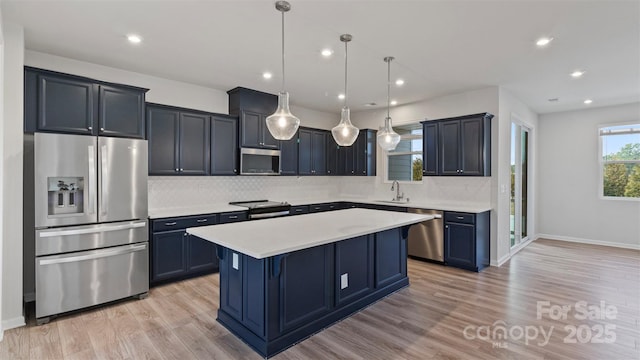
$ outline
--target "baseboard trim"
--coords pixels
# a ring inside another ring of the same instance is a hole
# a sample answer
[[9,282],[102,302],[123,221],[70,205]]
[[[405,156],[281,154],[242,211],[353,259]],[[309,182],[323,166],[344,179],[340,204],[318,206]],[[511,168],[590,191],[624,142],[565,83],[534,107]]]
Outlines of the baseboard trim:
[[2,331],[24,326],[26,325],[24,316],[20,316],[11,319],[3,320],[2,323]]
[[599,240],[571,237],[558,235],[546,234],[538,234],[538,238],[547,239],[557,241],[563,241],[586,244],[604,246],[637,250],[640,250],[640,244],[632,244],[613,242]]
[[510,259],[511,255],[512,254],[505,254],[505,255],[496,261],[491,260],[490,265],[491,266],[499,267],[505,263]]

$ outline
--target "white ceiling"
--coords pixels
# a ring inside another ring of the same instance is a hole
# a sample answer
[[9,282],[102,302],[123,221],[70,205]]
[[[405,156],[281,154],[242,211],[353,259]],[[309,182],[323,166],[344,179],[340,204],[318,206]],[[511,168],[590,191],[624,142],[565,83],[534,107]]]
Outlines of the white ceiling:
[[[640,1],[390,1],[320,1],[290,0],[293,9],[286,14],[287,87],[292,103],[315,109],[338,112],[341,104],[336,95],[343,90],[344,62],[344,45],[338,40],[341,33],[351,33],[354,39],[349,45],[349,104],[352,110],[366,109],[364,103],[386,104],[386,66],[382,58],[391,55],[397,58],[392,64],[392,77],[406,79],[405,86],[392,88],[392,97],[402,104],[494,85],[504,86],[538,113],[584,108],[583,99],[592,98],[591,107],[632,102],[640,100]],[[280,87],[280,15],[272,1],[19,1],[3,0],[1,4],[4,21],[14,21],[24,25],[26,48],[33,50],[225,90],[241,86],[277,94]],[[555,40],[547,47],[539,50],[534,43],[539,36],[551,36]],[[128,33],[139,33],[145,40],[134,47],[125,40]],[[322,58],[319,53],[326,46],[335,50],[331,59]],[[581,79],[573,79],[568,74],[577,69],[587,70]],[[267,70],[275,74],[269,82],[262,79],[261,73]]]

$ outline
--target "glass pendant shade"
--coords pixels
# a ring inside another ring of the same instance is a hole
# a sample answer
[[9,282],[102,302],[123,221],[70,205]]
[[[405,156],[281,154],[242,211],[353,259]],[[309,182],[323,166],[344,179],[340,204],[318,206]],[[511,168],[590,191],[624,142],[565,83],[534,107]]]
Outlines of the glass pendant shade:
[[343,107],[341,114],[341,119],[338,125],[332,128],[332,135],[338,145],[343,146],[351,146],[355,142],[357,138],[359,133],[359,129],[357,127],[353,126],[350,120],[350,109],[347,107]]
[[289,106],[289,94],[285,90],[285,52],[284,48],[285,44],[284,14],[291,9],[291,5],[286,1],[277,1],[275,4],[276,9],[281,12],[282,27],[281,28],[281,41],[282,49],[281,53],[282,67],[282,89],[279,93],[278,98],[278,106],[275,112],[266,118],[266,125],[271,135],[277,140],[290,140],[296,133],[300,124],[300,120],[291,113]]
[[300,120],[290,112],[289,105],[289,94],[286,92],[280,92],[278,98],[278,107],[274,113],[266,118],[266,124],[269,131],[274,138],[278,140],[290,140],[296,133],[300,124]]
[[400,135],[393,130],[390,117],[385,117],[385,124],[384,129],[380,130],[377,135],[377,143],[382,149],[386,151],[394,151],[401,139]]

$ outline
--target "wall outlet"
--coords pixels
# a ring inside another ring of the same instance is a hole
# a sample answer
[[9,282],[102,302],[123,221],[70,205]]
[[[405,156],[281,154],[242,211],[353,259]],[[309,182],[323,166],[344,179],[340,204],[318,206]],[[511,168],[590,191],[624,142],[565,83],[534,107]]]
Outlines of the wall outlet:
[[239,268],[239,257],[237,253],[233,253],[232,256],[232,265],[233,269],[238,270]]
[[341,289],[344,289],[348,287],[348,273],[346,273],[341,275]]

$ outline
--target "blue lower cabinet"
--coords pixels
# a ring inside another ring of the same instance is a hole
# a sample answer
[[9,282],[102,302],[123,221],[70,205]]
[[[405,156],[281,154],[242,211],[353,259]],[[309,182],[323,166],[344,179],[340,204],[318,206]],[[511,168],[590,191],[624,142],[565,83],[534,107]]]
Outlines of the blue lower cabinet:
[[187,248],[186,244],[187,238],[186,234],[183,229],[176,231],[170,231],[154,234],[152,238],[151,267],[151,281],[160,281],[184,276],[187,271]]
[[152,220],[150,252],[150,281],[151,285],[212,273],[218,271],[218,260],[216,256],[216,245],[210,242],[188,234],[185,228],[209,225],[215,225],[217,221],[217,215],[205,215],[201,216],[193,216]]
[[400,228],[378,233],[262,259],[256,259],[226,248],[218,248],[220,262],[220,307],[218,311],[218,321],[263,356],[270,357],[380,299],[408,285],[406,273],[406,241]]
[[445,226],[444,233],[444,261],[446,265],[478,272],[489,265],[489,261],[490,249],[489,245],[490,239],[490,212],[486,212],[477,214],[453,212],[446,212],[444,216]]

